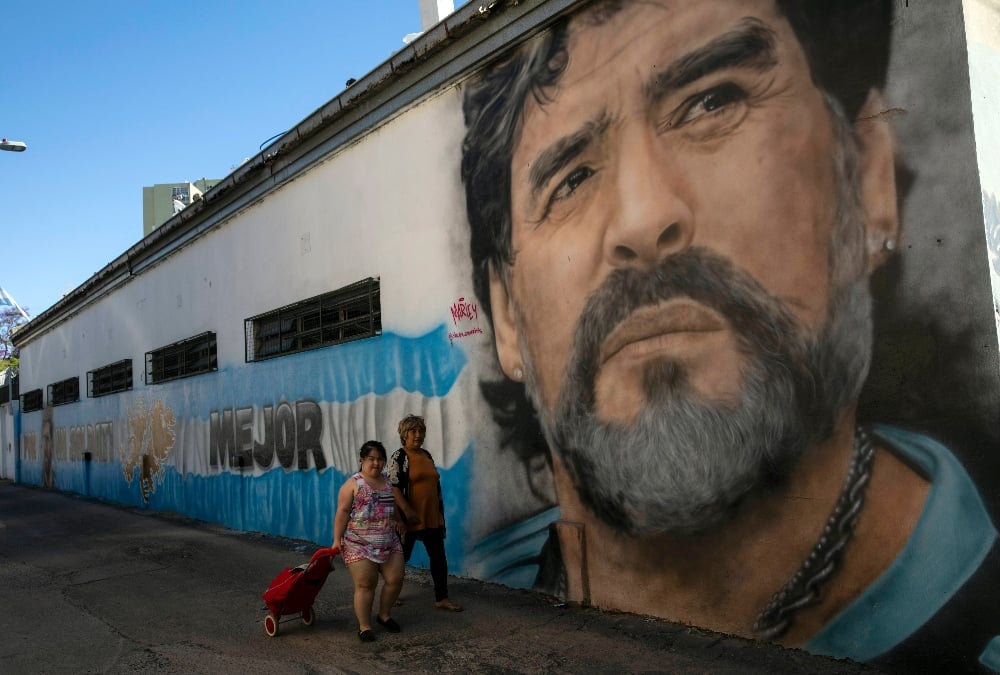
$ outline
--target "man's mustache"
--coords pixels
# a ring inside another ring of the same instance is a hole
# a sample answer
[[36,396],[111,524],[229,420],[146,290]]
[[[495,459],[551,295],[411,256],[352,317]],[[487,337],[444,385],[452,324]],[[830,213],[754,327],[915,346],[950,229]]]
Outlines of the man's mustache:
[[670,300],[686,298],[717,312],[729,323],[735,333],[741,351],[766,359],[778,359],[788,367],[788,358],[794,364],[803,364],[808,357],[809,339],[803,326],[784,305],[754,278],[724,258],[701,247],[692,247],[663,259],[656,267],[648,269],[628,268],[612,270],[602,285],[588,298],[577,326],[568,376],[577,380],[583,400],[565,403],[591,410],[594,402],[594,383],[598,374],[602,346],[612,332],[635,312]]

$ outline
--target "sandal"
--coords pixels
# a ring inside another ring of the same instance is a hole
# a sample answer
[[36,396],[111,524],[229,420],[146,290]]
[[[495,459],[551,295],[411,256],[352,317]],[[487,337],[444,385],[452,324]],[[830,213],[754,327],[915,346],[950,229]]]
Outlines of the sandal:
[[358,635],[361,642],[374,642],[376,638],[374,634],[369,628],[365,630],[359,630]]
[[446,598],[435,602],[435,606],[436,608],[450,611],[455,612],[459,612],[463,611],[463,607],[453,602],[450,599]]

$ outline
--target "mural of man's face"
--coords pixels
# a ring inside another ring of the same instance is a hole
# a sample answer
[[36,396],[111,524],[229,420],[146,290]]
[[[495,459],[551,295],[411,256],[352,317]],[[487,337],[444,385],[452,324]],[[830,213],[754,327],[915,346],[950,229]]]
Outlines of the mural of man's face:
[[870,165],[858,153],[850,128],[812,81],[808,64],[791,28],[770,1],[634,2],[601,23],[578,18],[568,33],[566,70],[544,97],[528,97],[512,162],[511,216],[515,260],[506,282],[493,273],[491,295],[498,352],[503,370],[514,378],[521,369],[550,441],[586,505],[605,520],[640,533],[701,529],[714,523],[768,474],[781,474],[807,447],[828,435],[842,412],[855,400],[867,371],[871,348],[864,222],[873,220],[867,197],[880,191],[853,176]]

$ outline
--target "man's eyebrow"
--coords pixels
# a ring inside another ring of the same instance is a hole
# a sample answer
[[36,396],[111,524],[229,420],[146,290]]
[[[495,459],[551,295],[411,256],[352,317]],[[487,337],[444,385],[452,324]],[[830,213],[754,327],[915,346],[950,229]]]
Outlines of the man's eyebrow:
[[[776,37],[773,31],[757,18],[746,18],[739,27],[722,35],[671,63],[665,71],[646,85],[644,92],[647,101],[656,102],[677,89],[719,70],[732,67],[767,69],[777,62],[775,51]],[[605,133],[610,123],[607,111],[601,113],[574,132],[558,139],[538,154],[529,171],[529,183],[532,199],[536,199],[538,194],[553,177]]]
[[723,34],[708,43],[672,62],[663,72],[656,76],[646,85],[644,94],[647,101],[658,102],[678,89],[720,70],[737,67],[765,70],[777,64],[775,33],[760,20],[748,17],[734,30]]
[[532,165],[529,174],[529,183],[533,201],[551,179],[555,175],[593,144],[600,137],[605,133],[609,125],[609,118],[605,110],[595,118],[587,122],[576,131],[560,138],[539,153]]

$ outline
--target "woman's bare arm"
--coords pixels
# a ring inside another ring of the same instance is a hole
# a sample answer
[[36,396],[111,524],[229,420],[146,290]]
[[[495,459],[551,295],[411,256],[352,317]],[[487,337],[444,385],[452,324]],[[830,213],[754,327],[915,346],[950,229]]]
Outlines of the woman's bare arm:
[[334,520],[333,541],[332,545],[335,547],[343,548],[343,538],[348,522],[357,490],[357,483],[352,479],[348,479],[341,487],[338,494],[337,508],[335,514]]

